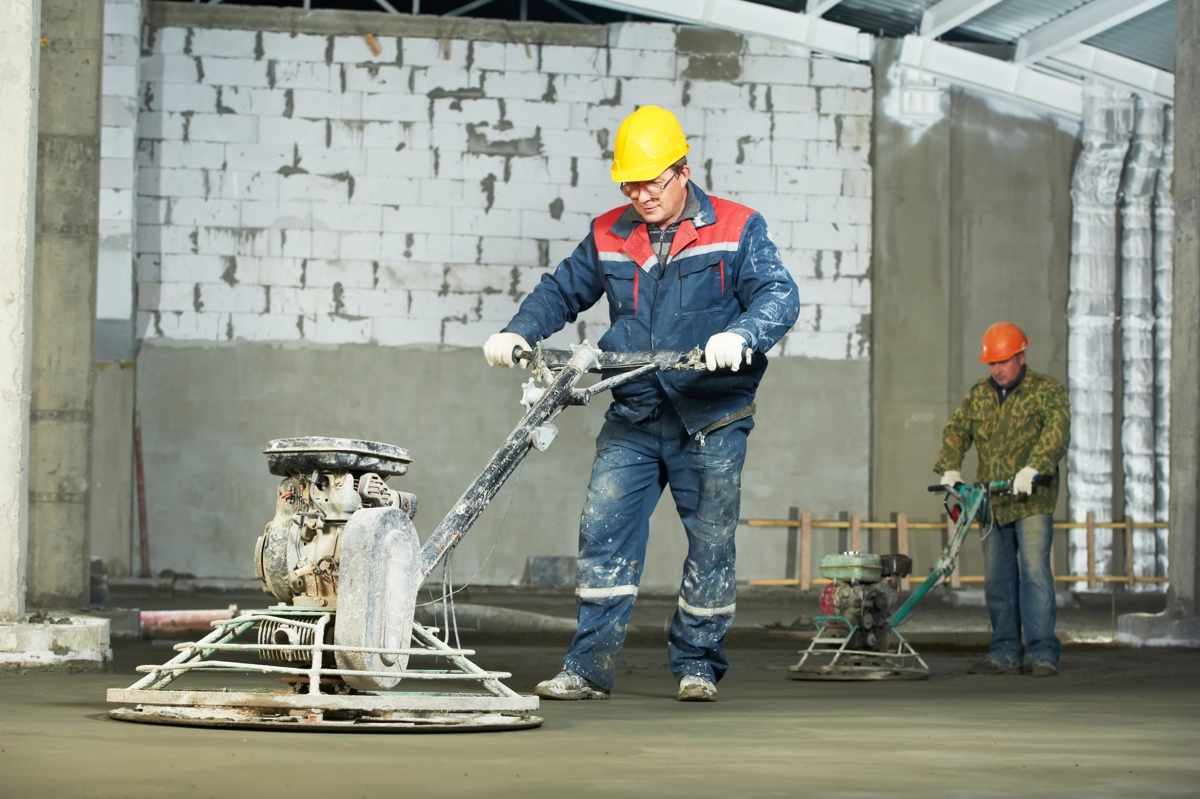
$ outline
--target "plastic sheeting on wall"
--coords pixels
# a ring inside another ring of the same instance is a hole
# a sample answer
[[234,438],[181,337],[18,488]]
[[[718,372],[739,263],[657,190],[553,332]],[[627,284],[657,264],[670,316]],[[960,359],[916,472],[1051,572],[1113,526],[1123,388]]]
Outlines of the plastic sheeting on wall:
[[[1079,522],[1091,511],[1099,521],[1112,518],[1113,415],[1113,333],[1116,293],[1117,198],[1133,123],[1134,99],[1130,92],[1091,80],[1084,86],[1083,145],[1072,179],[1073,208],[1068,309],[1068,389],[1072,408],[1071,441],[1068,453],[1068,479],[1070,516]],[[1087,573],[1087,548],[1085,531],[1071,531],[1070,561],[1073,574]],[[1111,531],[1096,531],[1096,566],[1098,573],[1108,573],[1111,559]]]
[[[1125,515],[1139,523],[1155,519],[1156,501],[1155,435],[1154,249],[1153,204],[1163,145],[1164,106],[1153,100],[1138,98],[1136,102],[1133,135],[1121,184],[1121,303],[1120,310],[1123,374],[1123,395],[1121,436],[1124,484]],[[1133,536],[1133,567],[1136,576],[1154,576],[1156,569],[1156,537],[1143,532]],[[1138,589],[1153,589],[1151,584],[1139,584]]]
[[[1171,333],[1174,219],[1175,215],[1172,192],[1174,136],[1173,109],[1169,107],[1164,111],[1164,145],[1155,188],[1154,236],[1155,378],[1155,442],[1157,487],[1156,492],[1156,521],[1168,521],[1169,490]],[[1168,564],[1168,530],[1156,530],[1156,576],[1166,577]]]

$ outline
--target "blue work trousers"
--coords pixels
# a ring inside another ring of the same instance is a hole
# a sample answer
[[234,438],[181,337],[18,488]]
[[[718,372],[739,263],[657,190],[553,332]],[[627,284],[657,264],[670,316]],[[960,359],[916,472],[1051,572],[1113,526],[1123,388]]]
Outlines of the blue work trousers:
[[1052,517],[1048,514],[1038,514],[1001,526],[994,527],[983,540],[986,603],[993,631],[988,656],[1006,667],[1022,667],[1026,650],[1033,662],[1045,661],[1058,665],[1062,645],[1055,632],[1057,606],[1054,580],[1050,565],[1052,538]]
[[678,604],[667,635],[670,670],[679,678],[691,674],[717,682],[729,667],[722,648],[723,638],[733,620],[735,608],[735,534],[739,516],[741,475],[752,418],[736,421],[701,438],[688,433],[675,410],[665,401],[649,418],[635,424],[607,420],[597,439],[597,451],[581,520],[578,565],[578,630],[563,663],[565,668],[610,691],[644,567],[650,517],[665,487],[669,485],[688,539],[688,553],[684,565]]

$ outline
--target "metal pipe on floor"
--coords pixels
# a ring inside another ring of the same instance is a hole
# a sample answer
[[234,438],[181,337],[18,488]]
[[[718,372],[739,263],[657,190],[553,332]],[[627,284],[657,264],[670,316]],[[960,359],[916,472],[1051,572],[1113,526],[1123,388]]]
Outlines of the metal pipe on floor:
[[185,610],[141,611],[140,618],[144,638],[172,638],[183,632],[196,631],[208,631],[212,626],[212,622],[233,619],[237,614],[237,605],[231,604],[227,609],[215,610]]

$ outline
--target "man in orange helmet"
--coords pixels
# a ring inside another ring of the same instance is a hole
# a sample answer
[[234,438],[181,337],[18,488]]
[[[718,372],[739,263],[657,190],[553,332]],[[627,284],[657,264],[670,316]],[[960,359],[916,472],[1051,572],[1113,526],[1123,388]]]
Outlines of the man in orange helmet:
[[978,451],[977,481],[1012,480],[1012,495],[992,497],[990,518],[983,523],[982,541],[985,572],[985,596],[993,631],[988,655],[969,669],[972,674],[1018,674],[1023,671],[1025,654],[1029,653],[1033,677],[1056,676],[1062,645],[1055,634],[1056,596],[1050,561],[1052,538],[1052,516],[1057,500],[1059,478],[1058,463],[1065,455],[1069,441],[1070,413],[1066,389],[1053,378],[1026,368],[1027,338],[1020,328],[1007,321],[991,326],[983,336],[980,361],[988,364],[991,376],[974,384],[945,427],[936,472],[942,473],[942,484],[955,485],[961,481],[961,463],[972,443]]
[[597,441],[597,452],[581,518],[578,582],[578,629],[558,675],[537,685],[536,694],[549,699],[607,699],[643,569],[651,513],[668,484],[689,541],[677,607],[668,632],[668,654],[680,701],[711,701],[728,664],[721,647],[735,610],[734,538],[739,514],[740,477],[753,418],[755,392],[767,365],[765,354],[798,319],[798,288],[784,266],[761,215],[744,206],[707,195],[689,179],[688,144],[676,116],[658,106],[643,106],[624,120],[615,136],[612,176],[629,202],[596,218],[585,241],[528,295],[509,324],[484,344],[485,357],[492,366],[512,366],[513,351],[549,337],[603,297],[607,298],[611,326],[597,344],[604,351],[681,350],[703,347],[708,371],[663,371],[617,387]]

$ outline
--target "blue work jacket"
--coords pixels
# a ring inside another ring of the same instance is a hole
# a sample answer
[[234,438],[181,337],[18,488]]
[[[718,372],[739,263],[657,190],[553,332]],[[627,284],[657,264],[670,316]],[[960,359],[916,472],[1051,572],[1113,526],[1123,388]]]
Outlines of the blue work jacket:
[[750,404],[768,363],[764,355],[794,325],[799,313],[799,288],[783,264],[761,215],[744,206],[706,194],[691,183],[700,211],[679,223],[665,268],[660,266],[645,224],[630,219],[629,205],[616,208],[593,220],[591,232],[553,272],[545,274],[503,331],[519,334],[532,345],[557,332],[605,295],[608,300],[611,326],[596,345],[603,351],[686,350],[704,346],[712,335],[728,331],[742,335],[755,354],[752,363],[733,370],[660,372],[616,388],[607,417],[636,422],[648,416],[665,398],[672,403],[691,434]]

